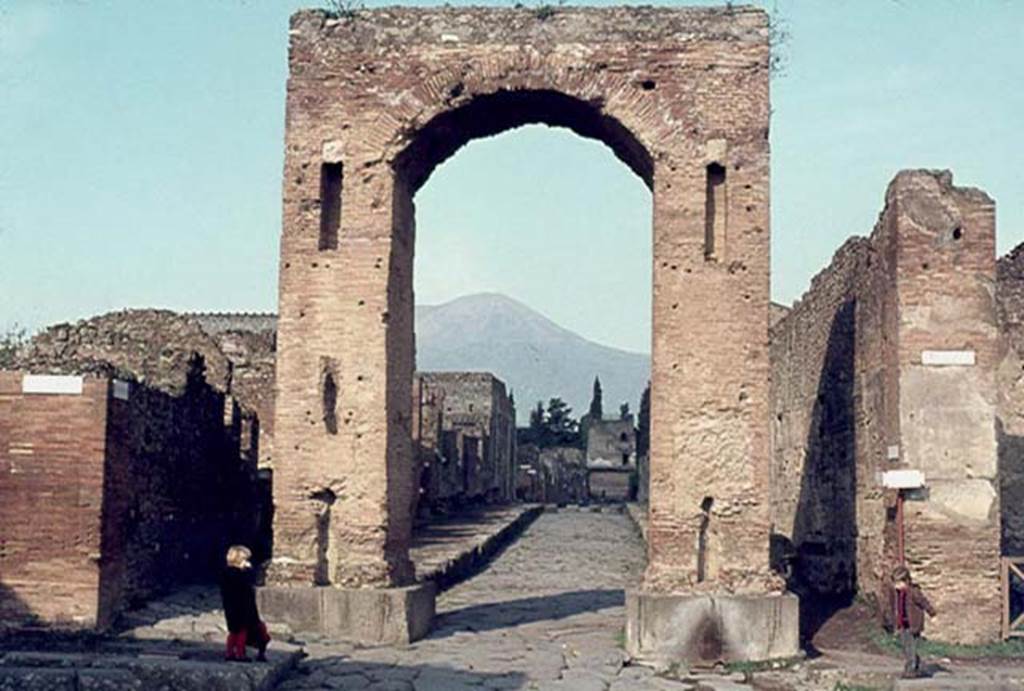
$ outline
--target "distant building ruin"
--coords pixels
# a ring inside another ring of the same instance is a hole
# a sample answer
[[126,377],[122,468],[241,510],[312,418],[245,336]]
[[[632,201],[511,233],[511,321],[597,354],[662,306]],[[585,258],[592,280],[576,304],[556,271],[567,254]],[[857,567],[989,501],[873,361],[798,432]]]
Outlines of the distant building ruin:
[[589,420],[586,429],[586,460],[589,494],[591,499],[600,500],[627,501],[636,499],[637,485],[636,430],[633,416],[629,414],[617,419]]
[[587,486],[587,472],[584,452],[579,448],[568,446],[557,446],[540,448],[535,444],[530,443],[517,446],[518,469],[517,473],[516,496],[519,501],[560,505],[585,503],[589,497]]
[[472,372],[421,372],[416,374],[413,392],[414,402],[413,439],[420,486],[418,502],[420,512],[451,512],[474,504],[507,502],[514,499],[516,445],[515,428],[515,409],[507,394],[505,384],[490,373]]

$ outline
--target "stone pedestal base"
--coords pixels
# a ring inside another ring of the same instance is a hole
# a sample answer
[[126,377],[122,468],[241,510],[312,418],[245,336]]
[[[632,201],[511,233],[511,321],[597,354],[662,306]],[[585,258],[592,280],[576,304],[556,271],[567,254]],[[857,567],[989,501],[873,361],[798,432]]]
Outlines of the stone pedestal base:
[[257,589],[257,597],[261,616],[268,621],[285,623],[295,632],[316,632],[335,638],[370,645],[403,644],[422,638],[430,631],[435,611],[436,588],[432,582],[407,587],[372,589],[353,589],[310,586],[306,587],[270,586]]
[[654,664],[713,664],[718,662],[755,661],[794,657],[799,654],[799,599],[794,595],[664,594],[641,591],[626,591],[627,616],[626,643],[627,652],[635,659]]

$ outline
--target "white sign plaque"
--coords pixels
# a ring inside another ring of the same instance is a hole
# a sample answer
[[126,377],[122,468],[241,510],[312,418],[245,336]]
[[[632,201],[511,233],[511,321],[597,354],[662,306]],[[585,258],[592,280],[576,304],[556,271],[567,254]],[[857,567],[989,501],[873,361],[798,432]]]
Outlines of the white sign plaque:
[[884,472],[882,476],[882,483],[883,487],[891,489],[915,489],[923,487],[925,483],[924,473],[920,470],[906,469],[892,470]]
[[25,374],[22,381],[22,393],[27,394],[78,395],[83,393],[83,377],[76,375],[39,375]]
[[112,392],[115,399],[127,401],[129,400],[130,390],[130,383],[119,379],[114,379],[112,382]]
[[974,350],[923,350],[921,356],[921,361],[923,365],[930,366],[974,366],[976,359]]

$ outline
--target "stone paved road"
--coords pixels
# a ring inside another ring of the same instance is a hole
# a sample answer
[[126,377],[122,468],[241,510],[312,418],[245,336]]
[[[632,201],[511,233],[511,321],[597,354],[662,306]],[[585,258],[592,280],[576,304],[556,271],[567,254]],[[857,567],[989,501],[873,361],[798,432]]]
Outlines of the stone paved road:
[[473,689],[562,689],[626,691],[630,689],[688,688],[682,684],[654,677],[650,669],[623,665],[624,586],[638,583],[644,564],[644,549],[638,533],[626,515],[618,512],[564,511],[544,514],[484,572],[444,593],[439,599],[437,627],[429,638],[402,649],[357,649],[345,644],[307,641],[310,656],[280,688],[286,691],[314,689],[380,689],[418,691]]

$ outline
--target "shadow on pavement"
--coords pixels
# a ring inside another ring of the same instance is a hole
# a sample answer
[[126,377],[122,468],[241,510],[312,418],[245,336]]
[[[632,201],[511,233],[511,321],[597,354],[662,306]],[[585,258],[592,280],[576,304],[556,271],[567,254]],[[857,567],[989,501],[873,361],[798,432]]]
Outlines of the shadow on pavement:
[[482,631],[512,627],[533,622],[557,620],[587,612],[595,612],[603,609],[623,606],[625,601],[624,591],[620,589],[592,589],[469,606],[440,614],[435,621],[435,629],[429,638],[442,638],[461,631]]

